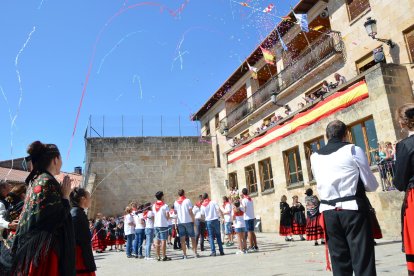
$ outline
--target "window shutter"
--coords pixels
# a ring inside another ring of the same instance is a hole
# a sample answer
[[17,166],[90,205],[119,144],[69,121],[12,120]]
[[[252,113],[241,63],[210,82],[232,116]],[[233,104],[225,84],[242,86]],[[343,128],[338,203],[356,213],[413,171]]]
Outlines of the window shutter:
[[405,34],[407,35],[405,35],[407,47],[411,62],[414,62],[414,27],[412,30]]
[[348,7],[350,19],[350,21],[354,20],[355,18],[361,14],[370,7],[369,0],[349,0],[348,3]]

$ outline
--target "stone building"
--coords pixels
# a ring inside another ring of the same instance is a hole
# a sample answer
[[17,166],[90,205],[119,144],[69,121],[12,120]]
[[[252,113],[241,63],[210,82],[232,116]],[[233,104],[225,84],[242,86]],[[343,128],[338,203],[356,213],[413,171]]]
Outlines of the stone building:
[[122,214],[124,209],[132,200],[141,204],[155,201],[155,193],[160,190],[164,191],[166,204],[171,204],[176,200],[178,189],[185,189],[187,197],[193,201],[197,199],[199,194],[210,191],[209,180],[209,169],[214,167],[212,150],[209,143],[199,141],[199,137],[123,137],[119,138],[86,138],[86,165],[85,180],[86,188],[92,192],[92,205],[88,213],[91,218],[99,211],[108,216]]
[[[304,191],[311,186],[316,192],[316,184],[313,178],[309,161],[311,153],[325,144],[325,126],[334,119],[340,119],[349,126],[349,140],[364,149],[375,174],[380,179],[376,163],[379,141],[395,141],[404,137],[392,115],[398,106],[413,100],[414,60],[414,14],[406,11],[414,10],[414,2],[410,0],[393,1],[387,0],[320,1],[314,0],[301,0],[293,10],[297,14],[307,14],[310,32],[303,32],[293,13],[289,14],[233,73],[192,118],[201,122],[203,136],[211,136],[216,168],[211,170],[210,184],[213,198],[217,200],[231,189],[240,189],[247,187],[254,199],[256,216],[261,218],[263,231],[278,231],[279,219],[279,203],[282,195],[287,195],[289,199],[295,194],[304,202]],[[377,192],[368,195],[376,211],[385,236],[397,238],[400,234],[400,208],[403,195],[396,191],[383,191],[380,187]],[[274,62],[266,62],[262,48],[266,49],[274,55]],[[371,26],[375,22],[378,34],[368,34],[364,25]],[[346,81],[337,83],[333,76],[337,73],[345,77]],[[369,21],[368,17],[375,18],[377,22]],[[328,83],[327,87],[322,86],[325,79]],[[286,44],[287,50],[283,49],[282,41]],[[227,181],[227,187],[223,187],[223,181]]]

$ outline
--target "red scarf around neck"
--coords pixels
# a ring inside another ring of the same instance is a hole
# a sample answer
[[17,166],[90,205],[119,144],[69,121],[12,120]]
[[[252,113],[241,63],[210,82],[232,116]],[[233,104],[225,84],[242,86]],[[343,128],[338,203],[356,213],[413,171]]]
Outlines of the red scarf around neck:
[[211,200],[209,199],[205,199],[202,204],[205,208],[207,205],[209,205],[209,204]]
[[196,205],[199,209],[201,206],[201,202],[197,202]]
[[166,205],[165,204],[163,201],[157,200],[155,204],[155,211],[158,212],[162,206]]
[[223,203],[223,208],[225,209],[228,204],[230,204],[228,201]]
[[239,216],[243,216],[244,214],[244,212],[243,211],[239,209],[236,213],[235,211],[234,214],[235,217]]
[[251,197],[247,195],[243,195],[243,199],[244,198],[248,199],[248,201],[252,201]]
[[181,196],[177,199],[177,203],[181,205],[186,198],[185,196]]
[[148,210],[147,210],[143,212],[143,217],[146,221],[147,218]]

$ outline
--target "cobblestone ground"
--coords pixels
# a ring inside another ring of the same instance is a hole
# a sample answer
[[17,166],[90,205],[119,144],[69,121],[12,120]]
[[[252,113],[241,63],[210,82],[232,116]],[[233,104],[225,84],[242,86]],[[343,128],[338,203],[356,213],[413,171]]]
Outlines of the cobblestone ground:
[[[212,275],[220,273],[222,275],[315,275],[333,275],[325,270],[325,251],[324,246],[314,246],[312,242],[305,241],[285,242],[284,239],[274,234],[258,233],[259,252],[242,255],[236,255],[236,246],[225,247],[225,256],[209,257],[209,248],[207,240],[206,251],[200,252],[201,258],[195,260],[190,249],[187,260],[181,259],[181,252],[171,248],[167,248],[167,255],[171,257],[172,261],[167,262],[147,261],[143,259],[130,259],[126,258],[125,252],[108,252],[95,255],[96,262],[98,267],[97,275],[190,275]],[[379,240],[375,248],[377,269],[378,275],[406,275],[405,257],[401,251],[401,241]]]

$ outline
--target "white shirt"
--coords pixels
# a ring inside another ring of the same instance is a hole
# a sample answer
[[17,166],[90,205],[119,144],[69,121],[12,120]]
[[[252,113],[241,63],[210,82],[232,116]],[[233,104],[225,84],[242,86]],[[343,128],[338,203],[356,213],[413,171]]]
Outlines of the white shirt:
[[155,203],[152,208],[152,210],[154,214],[154,227],[168,227],[168,223],[167,214],[169,212],[169,208],[167,204],[164,204],[157,212],[155,208]]
[[248,220],[255,219],[254,211],[253,200],[248,200],[247,198],[243,198],[241,203],[245,210],[244,216],[244,220]]
[[145,222],[143,220],[143,215],[144,214],[141,213],[133,215],[134,220],[135,224],[135,229],[144,229],[145,227]]
[[[124,231],[125,235],[128,235],[135,234],[135,230],[134,219],[132,214],[127,214],[126,216],[125,214],[124,225]],[[128,225],[131,223],[133,225]]]
[[[234,212],[232,209],[231,213],[234,219],[234,227],[237,228],[242,228],[246,227],[244,217],[243,215],[239,216],[235,216],[234,213]],[[244,212],[244,208],[242,207],[239,208],[239,209]]]
[[[378,183],[370,168],[366,155],[360,147],[350,144],[343,147],[328,155],[321,155],[315,152],[311,156],[311,165],[313,174],[317,183],[318,192],[321,200],[332,200],[355,195],[357,190],[357,186],[360,176],[366,191],[374,191],[378,188]],[[320,212],[337,208],[349,210],[358,210],[358,206],[356,200],[350,200],[352,201],[338,202],[335,207],[321,203],[320,206]]]
[[148,229],[153,229],[154,227],[154,215],[152,211],[148,211],[147,216],[147,218],[145,220],[145,228]]
[[225,222],[232,222],[232,208],[230,203],[229,203],[225,205],[226,206],[221,208],[221,209],[223,213],[224,221]]
[[194,209],[192,210],[196,220],[202,220],[201,212],[200,208],[196,205],[192,208]]
[[200,210],[201,214],[202,215],[204,216],[206,221],[210,221],[215,220],[219,218],[219,208],[218,204],[212,201],[211,200],[207,206],[202,205]]
[[0,243],[2,239],[3,241],[2,235],[3,229],[8,229],[9,222],[4,219],[4,214],[5,216],[6,210],[5,206],[1,201],[0,203]]
[[169,225],[177,224],[177,215],[175,211],[176,210],[171,209],[169,212],[170,216],[169,223]]
[[178,224],[187,223],[193,222],[193,219],[190,213],[193,207],[192,203],[191,203],[190,199],[186,198],[180,205],[176,200],[174,204],[174,209],[176,210],[178,218]]

